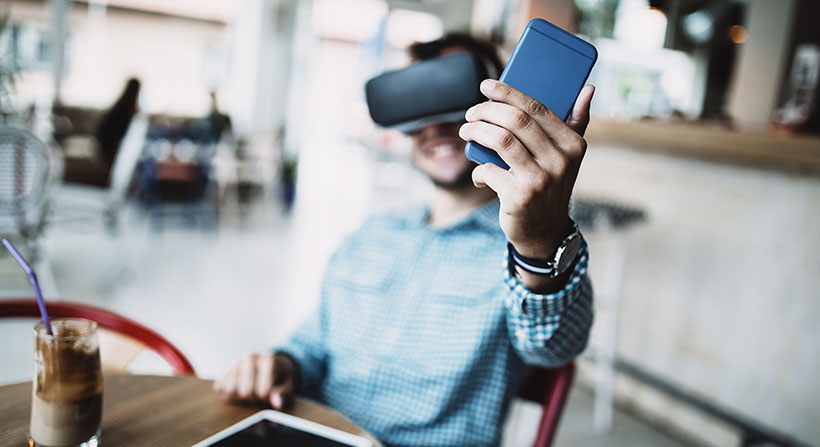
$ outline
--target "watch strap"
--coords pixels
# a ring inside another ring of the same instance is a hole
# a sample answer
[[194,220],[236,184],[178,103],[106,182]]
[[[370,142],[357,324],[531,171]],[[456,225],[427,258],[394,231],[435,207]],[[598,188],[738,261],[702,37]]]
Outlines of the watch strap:
[[[508,266],[512,275],[515,276],[515,265],[532,274],[550,277],[554,277],[558,276],[568,269],[586,250],[586,246],[575,222],[570,219],[572,231],[561,243],[551,258],[539,259],[535,259],[526,257],[517,252],[512,244],[508,241]],[[558,253],[564,249],[571,239],[576,237],[581,239],[581,245],[578,250],[574,255],[573,262],[566,264],[563,270],[558,263]]]
[[[530,273],[537,275],[551,277],[557,277],[565,271],[560,271],[553,265],[549,262],[525,257],[516,251],[512,244],[508,242],[508,266],[511,276],[517,276],[515,269],[516,266]],[[576,254],[572,263],[568,264],[569,267],[574,264],[576,260],[580,258],[589,251],[585,242]]]
[[538,260],[525,257],[516,251],[513,245],[508,242],[508,249],[510,265],[516,265],[524,270],[537,275],[548,276],[552,277],[557,275],[557,269],[549,262],[545,260]]

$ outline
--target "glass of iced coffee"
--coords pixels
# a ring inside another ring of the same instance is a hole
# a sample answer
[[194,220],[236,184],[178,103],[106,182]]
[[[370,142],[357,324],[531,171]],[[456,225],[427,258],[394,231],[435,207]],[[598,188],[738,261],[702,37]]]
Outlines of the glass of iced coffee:
[[99,444],[102,410],[102,378],[96,322],[84,319],[65,318],[51,320],[53,335],[49,335],[43,322],[37,323],[34,328],[35,342],[35,366],[33,383],[32,406],[29,440],[29,446],[56,447],[74,446],[95,447]]

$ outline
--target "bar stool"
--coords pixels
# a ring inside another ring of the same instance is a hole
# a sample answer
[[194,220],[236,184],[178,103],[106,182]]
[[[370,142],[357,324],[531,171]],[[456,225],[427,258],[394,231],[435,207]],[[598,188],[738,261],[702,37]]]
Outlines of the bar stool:
[[631,230],[648,220],[644,210],[636,206],[602,198],[580,198],[574,201],[572,216],[579,227],[584,230],[594,230],[611,239],[613,246],[611,253],[605,264],[604,278],[595,293],[598,310],[595,321],[602,339],[594,351],[595,377],[594,424],[595,430],[600,433],[610,431],[613,420],[613,405],[614,367],[616,352],[618,315],[628,248],[628,236]]

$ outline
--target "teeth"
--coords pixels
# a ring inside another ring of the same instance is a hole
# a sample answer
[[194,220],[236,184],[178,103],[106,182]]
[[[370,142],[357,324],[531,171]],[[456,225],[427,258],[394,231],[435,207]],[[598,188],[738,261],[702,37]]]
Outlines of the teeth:
[[431,150],[432,154],[436,156],[448,155],[456,149],[452,145],[448,144],[444,144],[440,145],[432,146]]

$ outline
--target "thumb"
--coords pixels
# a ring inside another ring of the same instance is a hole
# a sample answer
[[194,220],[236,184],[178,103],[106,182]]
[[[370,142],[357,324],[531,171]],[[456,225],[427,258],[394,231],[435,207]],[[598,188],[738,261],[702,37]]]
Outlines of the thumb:
[[584,134],[590,119],[590,104],[596,88],[590,84],[583,87],[576,100],[569,118],[567,124],[580,135],[583,136]]
[[285,382],[272,388],[269,397],[269,401],[272,407],[277,410],[286,410],[292,405],[294,394],[293,383],[290,379]]
[[473,182],[476,187],[488,187],[494,191],[502,201],[508,195],[515,189],[515,180],[510,172],[492,163],[485,163],[475,167],[472,172],[472,178]]

